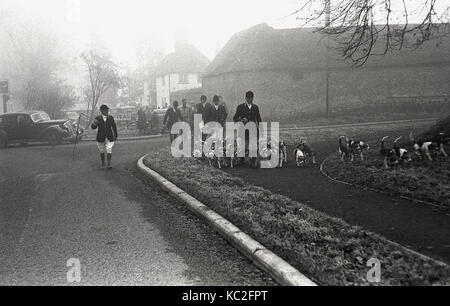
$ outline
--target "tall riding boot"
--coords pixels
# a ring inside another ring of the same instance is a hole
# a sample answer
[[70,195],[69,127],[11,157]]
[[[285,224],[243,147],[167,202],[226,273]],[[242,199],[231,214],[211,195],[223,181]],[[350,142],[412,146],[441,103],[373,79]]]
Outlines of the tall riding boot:
[[111,165],[112,155],[113,154],[107,154],[107,169],[110,170],[112,169]]
[[105,155],[106,154],[102,153],[100,155],[102,166],[103,169],[105,166]]

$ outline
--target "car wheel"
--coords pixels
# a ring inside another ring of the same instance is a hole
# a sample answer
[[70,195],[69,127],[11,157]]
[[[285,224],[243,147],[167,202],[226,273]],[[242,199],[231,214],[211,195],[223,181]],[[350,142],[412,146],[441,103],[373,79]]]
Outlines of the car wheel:
[[53,146],[61,143],[62,139],[60,133],[59,133],[56,131],[51,131],[47,136],[47,140],[49,144]]

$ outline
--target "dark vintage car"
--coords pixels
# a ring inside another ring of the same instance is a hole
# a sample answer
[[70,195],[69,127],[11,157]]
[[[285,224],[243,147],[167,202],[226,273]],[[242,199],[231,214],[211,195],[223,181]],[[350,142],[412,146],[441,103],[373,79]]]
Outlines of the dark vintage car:
[[[51,120],[47,113],[40,111],[23,111],[25,112],[11,113],[0,115],[0,147],[5,147],[9,144],[14,143],[26,143],[34,141],[43,141],[55,145],[65,141],[75,142],[76,138],[77,129],[75,124],[69,120]],[[80,127],[78,134],[78,141],[83,137],[83,131]]]

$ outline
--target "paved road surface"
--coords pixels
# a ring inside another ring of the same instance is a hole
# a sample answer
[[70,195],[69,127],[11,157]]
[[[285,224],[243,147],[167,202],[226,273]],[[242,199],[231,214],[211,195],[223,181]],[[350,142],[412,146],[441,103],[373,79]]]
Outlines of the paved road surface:
[[136,159],[146,153],[167,144],[166,138],[136,142],[119,142],[115,149],[114,161],[115,168],[111,171],[101,171],[98,166],[98,155],[95,143],[85,143],[78,146],[76,162],[72,162],[72,149],[71,145],[17,147],[0,150],[0,285],[67,285],[67,259],[74,258],[81,260],[81,285],[274,285],[273,281],[244,258],[232,247],[158,187],[139,175],[135,168]]

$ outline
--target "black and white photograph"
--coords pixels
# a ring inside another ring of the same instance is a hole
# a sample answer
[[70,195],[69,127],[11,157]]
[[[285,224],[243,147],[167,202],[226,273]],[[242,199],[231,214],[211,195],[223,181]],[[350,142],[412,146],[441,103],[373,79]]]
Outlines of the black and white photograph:
[[269,304],[290,296],[297,300],[304,287],[450,287],[450,0],[0,0],[0,287],[99,287],[151,287],[149,292],[175,304]]

